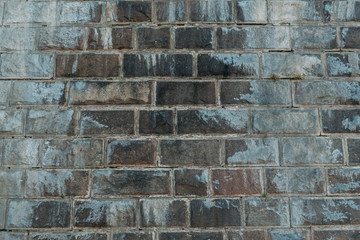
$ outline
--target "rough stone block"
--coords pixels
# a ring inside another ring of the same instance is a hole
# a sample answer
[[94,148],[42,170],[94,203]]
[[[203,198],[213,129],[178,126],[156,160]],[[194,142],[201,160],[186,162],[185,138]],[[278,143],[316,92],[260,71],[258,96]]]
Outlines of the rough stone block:
[[306,230],[299,229],[278,229],[280,230],[274,229],[272,229],[268,231],[269,240],[283,240],[287,239],[296,240],[307,240],[308,238],[308,234]]
[[260,239],[266,239],[265,232],[261,230],[246,230],[236,231],[230,230],[232,231],[228,232],[228,240],[248,240],[255,239],[253,240]]
[[196,22],[200,21],[207,22],[229,22],[234,20],[233,12],[234,7],[232,1],[216,0],[207,0],[209,1],[201,0],[194,0],[190,2],[190,17],[191,21],[195,21]]
[[154,238],[154,234],[150,232],[149,233],[145,232],[135,233],[130,232],[126,233],[122,232],[120,233],[114,233],[113,236],[113,240],[153,240]]
[[360,20],[360,2],[351,0],[347,1],[337,1],[332,0],[328,1],[324,1],[324,21],[327,22],[336,22],[351,21],[355,21],[355,22]]
[[[4,228],[5,222],[6,206],[6,199],[0,199],[0,228]],[[6,232],[1,232],[0,235],[0,237],[3,237],[4,236]]]
[[212,35],[213,29],[211,28],[189,27],[182,27],[180,28],[176,28],[175,31],[175,48],[178,49],[213,49],[213,33]]
[[360,169],[343,168],[339,169],[329,169],[328,172],[328,192],[331,194],[345,194],[343,193],[355,194],[360,193]]
[[223,234],[220,232],[163,232],[159,234],[159,240],[185,240],[189,239],[204,240],[223,240]]
[[89,30],[87,42],[87,49],[92,50],[96,50],[119,49],[132,49],[132,28],[126,27],[122,27],[120,28],[90,28]]
[[3,24],[17,24],[38,23],[46,23],[54,26],[56,19],[56,2],[29,2],[9,1],[5,3],[4,14],[4,19]]
[[[360,40],[360,28],[358,27],[352,27],[348,28],[341,28],[342,40],[342,47],[345,48],[360,48],[360,44],[358,40],[359,38]],[[359,4],[359,14],[360,12],[360,2],[358,2]]]
[[291,38],[293,42],[293,48],[298,49],[333,49],[338,48],[336,40],[336,28],[328,27],[329,26],[323,27],[318,26],[314,27],[310,27],[291,27],[292,34]]
[[326,60],[328,72],[329,77],[352,77],[359,76],[360,74],[360,59],[359,54],[355,53],[340,53],[338,54],[329,54],[326,56]]
[[85,28],[73,28],[53,27],[51,28],[41,29],[39,34],[38,47],[39,50],[83,50],[84,48]]
[[[17,170],[15,171],[11,170],[5,171],[7,170],[1,170],[0,173],[0,186],[1,184],[0,192],[0,196],[5,197],[23,197],[25,178],[25,171]],[[0,218],[1,220],[1,215]]]
[[40,153],[39,149],[43,142],[42,140],[32,139],[11,139],[7,140],[3,140],[0,143],[0,149],[3,142],[3,146],[2,153],[3,151],[3,156],[2,165],[9,167],[29,167],[27,168],[36,167],[40,167],[41,165],[40,157]]
[[8,105],[8,103],[10,96],[10,90],[11,82],[9,81],[0,81],[0,106],[4,106]]
[[175,182],[175,195],[182,196],[189,196],[193,195],[198,196],[206,196],[207,194],[208,176],[208,170],[204,169],[176,169],[174,170]]
[[155,110],[153,111],[140,111],[139,126],[139,133],[142,134],[172,134],[173,132],[173,112],[170,110]]
[[142,27],[137,30],[138,37],[137,35],[138,47],[140,49],[152,49],[156,48],[165,49],[169,49],[170,47],[170,28],[166,27],[160,28],[151,28],[147,27],[147,28]]
[[275,0],[269,2],[269,21],[273,23],[292,23],[315,22],[320,22],[323,20],[322,16],[322,12],[323,6],[321,1],[308,1],[304,0],[288,1],[281,1]]
[[[37,36],[38,28],[28,27],[7,27],[3,28],[0,28],[0,32],[1,38],[0,43],[0,50],[5,51],[32,51],[37,49]],[[1,7],[0,11],[2,11]]]
[[326,239],[326,240],[330,239],[339,240],[343,239],[352,240],[356,240],[360,238],[360,231],[358,230],[345,230],[347,229],[341,230],[320,230],[320,229],[314,231],[313,238],[315,240],[322,240]]
[[90,1],[88,2],[59,2],[57,8],[59,17],[58,22],[61,24],[73,24],[100,23],[102,18],[103,10],[103,4],[99,2]]
[[156,3],[156,17],[158,22],[181,22],[186,20],[186,2],[184,1],[162,1]]
[[24,133],[23,128],[24,130],[24,125],[23,121],[24,119],[24,115],[23,111],[19,110],[0,110],[0,123],[1,121],[0,130],[0,135],[23,135]]
[[116,1],[112,2],[107,2],[108,21],[119,22],[150,22],[151,20],[151,15],[152,9],[151,2],[149,1],[140,1],[142,2],[134,1]]
[[349,165],[360,165],[360,139],[348,139],[347,141],[347,145],[349,157]]
[[31,235],[30,240],[81,240],[107,240],[108,238],[108,234],[106,233],[92,233],[86,232],[88,233],[74,232],[45,232],[39,233],[41,232],[37,233],[31,233]]
[[[27,240],[27,234],[25,233],[6,232],[0,232],[0,239],[13,240]],[[0,225],[1,227],[1,223]]]
[[322,118],[323,132],[328,133],[359,133],[360,131],[360,110],[358,109],[354,109],[350,110],[321,110]]
[[262,0],[256,1],[251,0],[247,1],[246,0],[236,1],[236,11],[237,13],[236,18],[237,22],[254,23],[266,23],[267,21],[267,6],[266,1]]

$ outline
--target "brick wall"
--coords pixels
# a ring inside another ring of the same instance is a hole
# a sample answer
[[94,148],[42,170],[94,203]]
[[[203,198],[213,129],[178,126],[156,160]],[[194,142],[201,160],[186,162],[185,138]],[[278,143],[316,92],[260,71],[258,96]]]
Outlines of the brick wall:
[[360,239],[360,1],[261,0],[111,1],[0,0],[0,240],[175,240],[194,239],[231,240],[240,239],[290,240]]

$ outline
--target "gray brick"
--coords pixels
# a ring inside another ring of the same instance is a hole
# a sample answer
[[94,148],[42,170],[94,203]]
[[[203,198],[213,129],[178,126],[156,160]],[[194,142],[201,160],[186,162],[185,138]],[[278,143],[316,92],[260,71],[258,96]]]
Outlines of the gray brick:
[[236,1],[236,10],[237,14],[236,18],[237,22],[256,23],[266,23],[267,21],[267,8],[266,1],[261,0],[259,1],[255,1],[251,0],[247,1],[246,0]]
[[103,196],[122,195],[144,195],[159,194],[166,195],[170,193],[170,172],[166,170],[146,170],[148,171],[140,170],[98,170],[93,172],[93,194],[96,196],[105,195]]
[[74,28],[52,27],[54,28],[49,28],[41,29],[39,34],[38,47],[41,50],[53,50],[51,49],[60,50],[83,50],[84,48],[85,29],[76,27]]
[[360,74],[360,58],[358,54],[356,53],[340,53],[338,54],[329,54],[326,56],[326,60],[328,72],[329,77],[352,77],[359,76]]
[[323,75],[322,71],[322,67],[320,55],[310,54],[304,54],[280,53],[268,53],[263,55],[264,73],[263,71],[264,77],[268,78],[274,76],[296,78],[304,76],[310,76],[319,77]]
[[[42,140],[32,139],[11,139],[7,140],[2,140],[3,146],[3,158],[2,165],[10,167],[40,167],[41,165],[40,157],[40,153],[39,149],[43,142]],[[1,146],[1,141],[0,144]]]
[[162,22],[181,22],[186,20],[186,2],[182,1],[162,1],[156,3],[156,13],[157,21]]
[[30,240],[70,240],[68,239],[75,240],[107,240],[108,234],[106,233],[91,233],[71,232],[44,232],[40,232],[38,233],[31,233],[31,237]]
[[[27,240],[27,234],[25,233],[6,232],[0,232],[0,239],[13,240]],[[0,225],[1,227],[1,223]]]
[[269,16],[270,22],[275,23],[283,23],[318,22],[322,22],[322,2],[318,1],[308,1],[304,0],[294,1],[282,1],[274,0],[269,2]]
[[207,194],[208,176],[209,175],[208,170],[204,169],[176,169],[175,171],[174,169],[175,183],[175,195],[182,196],[189,196],[193,195],[200,196],[206,196]]
[[[360,28],[358,27],[352,27],[348,28],[341,28],[342,42],[342,47],[345,48],[360,48],[360,44],[358,40],[359,38],[360,40]],[[359,10],[360,8],[360,2],[358,2],[359,4]],[[360,17],[359,15],[359,19],[360,21]],[[360,9],[359,12],[360,14]]]
[[161,165],[176,166],[182,166],[186,165],[195,166],[204,166],[219,165],[220,161],[220,142],[217,140],[162,140],[160,143],[161,152],[160,150],[160,159]]
[[11,200],[9,204],[7,222],[7,228],[65,228],[70,226],[70,214],[71,206],[69,200],[53,200],[49,201],[29,200]]
[[[4,228],[5,222],[6,206],[6,199],[0,199],[0,228]],[[5,235],[4,233],[5,233],[7,232],[2,232],[0,233],[0,237],[2,237],[2,234],[3,233],[3,235]]]
[[291,213],[292,223],[294,226],[315,225],[341,225],[348,224],[352,225],[359,224],[360,220],[360,199],[344,198],[339,199],[333,198],[324,198],[322,199],[293,199],[290,204],[291,208]]
[[360,165],[360,139],[348,139],[347,141],[348,147],[347,145],[349,157],[349,165]]
[[172,134],[173,132],[173,112],[170,110],[155,110],[153,111],[140,111],[139,128],[139,133],[142,134]]
[[0,190],[0,196],[7,197],[23,197],[25,178],[25,171],[18,170],[14,171],[9,171],[1,170],[0,173],[0,185],[2,186]]
[[141,226],[146,227],[185,227],[187,224],[187,205],[185,201],[176,199],[177,200],[169,199],[145,199],[141,201]]
[[149,1],[143,1],[139,2],[135,1],[115,1],[113,2],[108,2],[107,5],[107,12],[109,17],[108,17],[107,21],[118,22],[150,22],[151,20],[151,15],[152,9],[151,2]]
[[290,105],[291,103],[290,85],[289,81],[261,81],[253,80],[251,81],[247,81],[237,82],[231,81],[221,82],[221,89],[220,96],[222,104],[226,104],[263,105]]
[[56,2],[6,2],[5,6],[4,15],[4,24],[32,23],[45,23],[53,25],[55,24],[56,16]]
[[331,194],[343,194],[345,193],[356,194],[360,193],[360,169],[343,168],[341,169],[329,169],[328,172],[328,192]]
[[233,3],[229,1],[217,0],[211,0],[207,1],[203,0],[193,0],[190,4],[190,17],[192,21],[219,22],[227,22],[232,21],[234,17],[232,13],[233,11]]
[[313,134],[318,132],[317,125],[317,112],[314,110],[257,110],[253,111],[253,121],[252,125],[255,133],[269,133],[292,134],[297,134],[304,133]]
[[153,240],[154,238],[154,234],[150,232],[130,232],[122,232],[120,233],[114,233],[113,236],[113,240]]
[[10,96],[10,88],[11,82],[9,81],[0,81],[0,106],[4,106],[8,105],[8,101]]
[[341,230],[326,230],[318,229],[320,230],[315,230],[313,235],[314,235],[313,239],[316,240],[322,240],[327,239],[325,240],[336,239],[340,239],[355,240],[359,239],[360,235],[360,231],[358,230],[349,230],[345,229]]
[[103,8],[103,4],[96,2],[59,2],[57,8],[59,17],[58,22],[61,24],[66,24],[83,23],[81,24],[90,23],[99,23],[101,20]]
[[[1,42],[0,46],[0,50],[5,51],[27,51],[36,50],[37,48],[37,36],[38,28],[30,27],[16,27],[12,28],[0,28]],[[0,7],[0,11],[2,10]]]
[[360,110],[358,109],[353,109],[349,110],[321,110],[322,118],[323,132],[328,133],[359,133],[360,131]]
[[288,239],[295,240],[307,240],[308,238],[308,234],[306,230],[298,229],[272,229],[268,231],[269,235],[269,240],[284,240]]
[[228,240],[248,240],[255,239],[253,240],[260,239],[266,239],[265,232],[266,231],[258,230],[236,230],[238,231],[230,230],[232,231],[228,232]]
[[266,181],[266,189],[267,193],[274,194],[319,194],[324,193],[325,177],[324,171],[320,168],[271,168],[265,169]]
[[126,27],[122,27],[120,28],[90,28],[89,30],[87,42],[87,49],[93,50],[120,49],[132,49],[132,28]]
[[291,27],[292,34],[291,38],[293,42],[293,47],[296,49],[333,49],[338,48],[336,40],[336,28],[328,27],[321,27],[317,26],[315,27]]
[[212,28],[186,27],[182,27],[180,28],[176,28],[175,31],[175,48],[178,49],[213,49],[213,33],[212,35],[213,30]]
[[74,223],[76,227],[93,227],[97,228],[102,227],[135,227],[136,219],[136,210],[138,205],[136,200],[100,200],[80,201],[75,201],[74,212]]
[[185,240],[189,239],[204,240],[223,240],[223,236],[222,232],[206,232],[202,231],[204,232],[163,232],[159,234],[159,240]]
[[23,135],[24,122],[23,124],[24,115],[23,111],[19,110],[0,110],[0,118],[1,122],[0,129],[0,135],[5,135],[3,134],[10,135]]
[[166,27],[161,28],[157,28],[141,27],[142,28],[138,28],[137,32],[138,36],[137,35],[138,47],[140,49],[153,49],[157,48],[162,49],[169,49],[170,47],[170,28]]
[[289,166],[309,165],[318,164],[340,164],[344,163],[344,158],[342,144],[342,139],[326,138],[283,138],[280,142],[281,148],[282,160],[282,164]]
[[337,1],[331,0],[329,1],[325,1],[324,4],[324,12],[325,20],[326,22],[330,21],[332,22],[353,21],[359,21],[360,19],[360,2],[351,0],[347,1]]
[[245,204],[246,226],[290,226],[290,217],[288,199],[267,199],[251,198],[245,200]]
[[12,105],[61,105],[65,104],[65,89],[66,85],[65,82],[55,82],[21,81],[17,81],[13,83],[12,97],[10,103]]

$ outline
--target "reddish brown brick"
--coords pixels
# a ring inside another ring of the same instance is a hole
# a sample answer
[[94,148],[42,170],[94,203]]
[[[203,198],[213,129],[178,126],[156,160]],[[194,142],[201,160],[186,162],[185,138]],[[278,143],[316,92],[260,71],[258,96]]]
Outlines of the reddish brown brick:
[[208,171],[204,169],[176,169],[175,171],[174,169],[175,179],[175,193],[176,195],[185,196],[193,195],[202,196],[206,196],[207,194],[208,175]]
[[116,2],[109,2],[108,5],[108,9],[107,9],[110,16],[111,16],[109,20],[117,22],[147,22],[151,21],[151,12],[152,10],[150,1],[143,1],[139,2],[135,1],[118,1]]
[[139,128],[140,135],[141,134],[172,134],[173,132],[173,112],[170,110],[156,110],[154,111],[140,111]]

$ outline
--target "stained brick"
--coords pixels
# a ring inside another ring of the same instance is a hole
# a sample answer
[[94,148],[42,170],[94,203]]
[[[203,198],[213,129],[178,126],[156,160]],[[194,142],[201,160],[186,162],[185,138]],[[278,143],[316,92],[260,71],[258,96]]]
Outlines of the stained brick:
[[[27,235],[24,233],[7,232],[0,232],[0,239],[13,240],[27,240]],[[1,223],[0,225],[1,227]]]
[[9,204],[8,213],[7,224],[7,228],[65,228],[70,226],[70,212],[71,208],[70,201],[66,200],[51,200],[47,201],[33,200],[11,200]]
[[8,101],[10,96],[10,90],[11,82],[9,81],[0,81],[0,106],[4,106],[8,105]]
[[186,210],[187,212],[187,206],[185,201],[176,199],[177,200],[169,199],[145,199],[141,201],[141,226],[146,227],[185,227],[187,223],[186,224],[187,215]]
[[241,211],[241,204],[239,199],[229,199],[224,198],[220,199],[194,199],[190,201],[190,227],[214,227],[237,226],[241,226],[241,219],[240,215]]
[[0,110],[0,118],[1,122],[0,129],[0,135],[22,135],[23,133],[24,124],[23,121],[24,115],[23,111],[15,110]]
[[[6,27],[4,28],[0,28],[0,33],[1,37],[0,44],[1,42],[0,50],[5,51],[28,51],[35,50],[37,49],[37,45],[36,41],[37,39],[37,35],[39,28],[31,27]],[[2,11],[2,9],[0,6],[0,11]],[[1,17],[1,12],[0,15]]]
[[56,16],[55,11],[56,13],[56,2],[14,2],[10,1],[6,2],[4,10],[4,24],[35,23],[42,23],[55,24]]
[[322,22],[322,8],[323,10],[322,2],[318,1],[308,1],[304,0],[294,1],[283,1],[275,0],[269,2],[269,18],[271,22],[276,23],[291,23],[314,22]]
[[242,240],[261,239],[265,239],[265,232],[260,230],[246,230],[236,231],[230,230],[232,231],[228,232],[228,240]]
[[342,47],[345,48],[360,48],[360,44],[358,40],[359,38],[360,40],[360,28],[350,27],[352,28],[341,28],[342,40]]
[[107,196],[116,195],[137,195],[166,194],[170,194],[170,172],[166,170],[98,170],[93,172],[93,194],[96,196],[103,195]]
[[328,54],[326,57],[326,62],[328,71],[328,75],[331,77],[350,77],[359,76],[360,74],[359,60],[360,58],[358,54],[356,53],[343,53],[339,54]]
[[31,237],[30,240],[63,240],[67,239],[76,240],[107,240],[108,235],[105,233],[92,233],[86,232],[88,233],[74,232],[65,233],[63,232],[54,232],[48,233],[50,232],[45,232],[43,233],[31,233]]
[[360,19],[360,2],[358,1],[337,1],[332,0],[328,1],[324,1],[324,21],[327,22],[331,22],[354,21],[359,21]]
[[189,239],[206,240],[223,240],[223,234],[220,232],[163,232],[159,234],[159,240],[185,240]]
[[156,146],[154,141],[144,140],[116,140],[114,141],[110,141],[107,148],[108,153],[107,154],[107,164],[111,166],[136,165],[136,166],[141,165],[154,165],[156,157],[155,150],[156,152]]
[[166,49],[170,48],[170,30],[167,26],[163,28],[139,28],[137,32],[138,32],[138,48],[141,49],[146,49],[159,48]]
[[215,84],[212,82],[158,82],[156,88],[156,105],[172,105],[207,104],[215,104]]
[[85,29],[76,27],[75,28],[51,27],[53,28],[47,28],[40,31],[39,35],[38,48],[41,50],[53,50],[51,49],[60,50],[83,50],[84,48]]
[[[0,173],[0,186],[1,184],[0,192],[0,196],[11,197],[23,197],[25,178],[25,172],[20,170],[14,171],[9,171],[1,170]],[[0,218],[1,220],[1,215]]]
[[162,22],[176,22],[185,21],[186,19],[186,2],[182,1],[162,1],[156,3],[156,13],[157,21]]
[[220,142],[217,140],[162,140],[160,143],[161,152],[160,150],[160,159],[161,165],[178,166],[190,165],[191,166],[211,166],[220,164]]
[[348,144],[347,149],[348,147],[349,161],[349,165],[360,165],[360,139],[348,139],[347,142]]
[[134,132],[133,126],[134,126],[134,111],[82,111],[81,114],[81,122],[80,133],[81,135],[114,134],[133,134]]
[[308,239],[308,235],[306,230],[298,229],[272,229],[268,231],[269,235],[269,240],[279,240],[283,239],[302,240],[306,240]]
[[324,193],[325,177],[324,171],[320,168],[271,168],[265,169],[266,183],[266,189],[267,193],[274,194],[317,194]]
[[119,75],[119,56],[115,54],[79,54],[75,55],[73,54],[71,55],[57,55],[56,60],[56,76],[59,77],[114,77]]
[[87,49],[91,50],[95,50],[118,49],[132,49],[132,28],[126,27],[120,28],[90,28],[89,30],[87,42]]
[[250,1],[242,0],[236,2],[236,11],[237,13],[236,18],[237,22],[256,23],[266,23],[267,21],[267,8],[266,1],[260,0],[261,1],[256,1],[248,0]]
[[292,34],[291,38],[293,42],[293,47],[296,49],[333,49],[338,48],[336,41],[336,28],[328,27],[320,27],[318,26],[314,27],[310,27],[291,27]]
[[150,104],[151,100],[151,82],[99,82],[92,82],[79,81],[75,82],[71,82],[70,93],[70,104],[77,105],[100,105],[104,104],[115,105],[138,104]]
[[248,123],[248,110],[226,110],[222,109],[220,110],[186,110],[178,111],[178,133],[183,134],[200,133],[204,134],[209,133],[247,133]]
[[59,17],[58,22],[61,24],[66,24],[83,23],[81,24],[90,23],[97,23],[101,22],[103,11],[103,4],[99,2],[60,2],[58,5],[58,11]]
[[360,231],[358,230],[349,230],[343,229],[345,230],[315,230],[313,236],[314,236],[313,239],[316,240],[330,239],[339,240],[344,239],[351,240],[355,240],[360,238]]
[[109,2],[107,6],[108,16],[110,16],[108,20],[108,21],[123,22],[147,22],[151,21],[151,12],[152,10],[150,1],[144,1],[140,2],[132,1],[117,1],[113,2]]
[[0,143],[0,149],[2,143],[3,145],[2,153],[3,157],[2,164],[9,167],[24,167],[22,168],[40,167],[41,165],[40,157],[40,153],[39,149],[43,142],[42,140],[32,139],[11,139],[7,140],[3,140]]
[[173,112],[170,110],[156,110],[154,111],[140,111],[139,128],[140,135],[141,134],[169,134],[173,133]]
[[339,194],[348,193],[352,194],[356,193],[360,193],[360,169],[343,168],[341,169],[329,169],[328,172],[328,190],[330,194]]
[[155,234],[151,233],[141,233],[143,232],[138,233],[134,233],[128,232],[130,233],[124,232],[120,232],[122,233],[114,233],[113,236],[113,240],[152,240],[154,239],[153,236]]
[[[0,228],[4,228],[5,222],[6,205],[6,199],[0,199]],[[1,238],[4,235],[6,234],[3,234],[7,232],[1,232],[0,235]]]
[[213,38],[212,33],[213,29],[211,28],[188,27],[182,27],[184,28],[176,28],[175,31],[175,48],[178,49],[213,49]]
[[200,196],[206,196],[207,194],[208,176],[208,171],[204,169],[176,169],[175,171],[174,169],[175,185],[175,193],[176,195],[185,196],[189,196],[193,195]]
[[322,116],[322,120],[323,130],[326,133],[359,133],[360,131],[360,110],[358,109],[354,109],[352,110],[322,110],[321,112]]
[[229,1],[217,0],[207,0],[209,1],[201,0],[194,0],[190,2],[190,17],[192,21],[219,22],[227,22],[232,21],[234,17],[232,13],[233,11],[233,3]]

